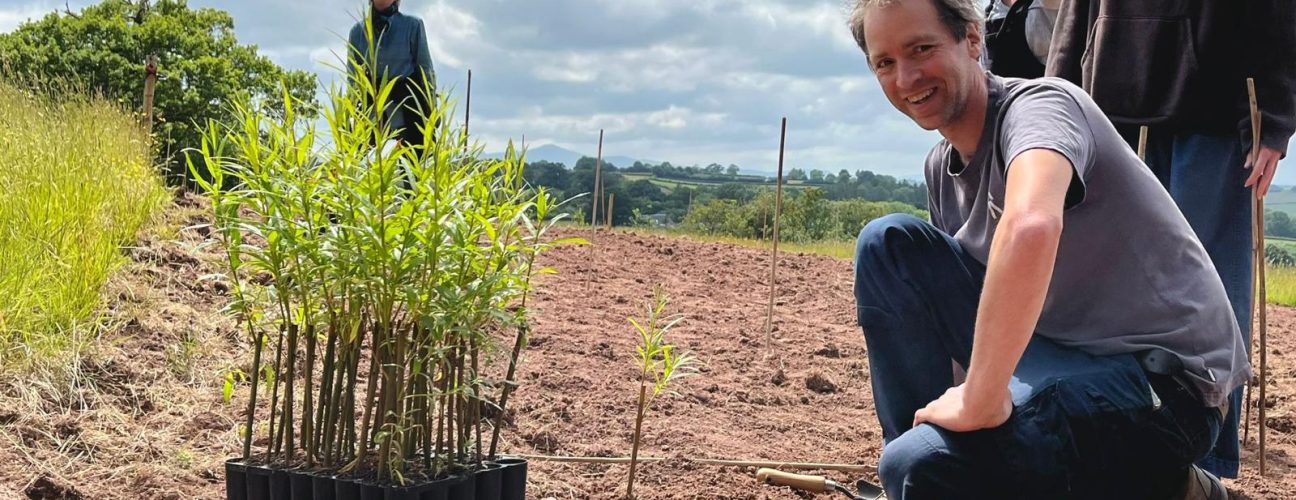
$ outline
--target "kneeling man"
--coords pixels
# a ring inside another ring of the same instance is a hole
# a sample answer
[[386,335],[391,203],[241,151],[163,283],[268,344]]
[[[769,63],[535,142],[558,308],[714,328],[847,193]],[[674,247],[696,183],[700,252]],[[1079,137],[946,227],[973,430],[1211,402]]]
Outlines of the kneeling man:
[[[1191,464],[1208,452],[1218,434],[1228,394],[1251,376],[1249,364],[1225,290],[1202,246],[1171,198],[1082,89],[1060,79],[1004,79],[981,71],[981,11],[973,0],[858,0],[851,18],[851,30],[889,101],[922,128],[937,131],[945,138],[930,151],[925,166],[931,222],[897,214],[873,221],[859,234],[854,295],[868,350],[876,408],[886,443],[879,472],[890,499],[1009,498],[1224,498],[1219,481]],[[954,382],[954,363],[966,371],[965,382]]]

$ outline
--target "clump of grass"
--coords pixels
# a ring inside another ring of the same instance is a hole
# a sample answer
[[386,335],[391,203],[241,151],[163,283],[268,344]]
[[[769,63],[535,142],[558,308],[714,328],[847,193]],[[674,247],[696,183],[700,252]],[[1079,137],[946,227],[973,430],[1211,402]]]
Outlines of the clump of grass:
[[1296,307],[1296,267],[1278,266],[1269,265],[1266,271],[1266,297],[1269,303],[1287,306]]
[[642,426],[647,411],[656,397],[668,389],[671,383],[695,373],[696,358],[690,352],[677,352],[674,345],[667,342],[666,334],[685,318],[681,315],[664,315],[669,300],[664,288],[659,285],[654,291],[654,299],[647,305],[645,318],[642,323],[632,318],[628,319],[639,335],[635,361],[639,374],[640,385],[626,498],[634,498],[633,491]]
[[121,248],[134,242],[140,228],[154,217],[167,201],[168,194],[151,165],[151,140],[136,118],[109,101],[44,81],[39,92],[14,79],[0,79],[0,369],[46,370],[39,365],[74,366],[64,357],[81,355],[98,332],[103,291],[109,275],[125,261]]

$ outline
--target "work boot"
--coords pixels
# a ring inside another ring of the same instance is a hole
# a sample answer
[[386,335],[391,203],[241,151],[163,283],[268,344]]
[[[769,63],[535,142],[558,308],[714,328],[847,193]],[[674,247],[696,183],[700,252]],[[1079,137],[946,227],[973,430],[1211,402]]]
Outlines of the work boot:
[[1193,464],[1188,471],[1184,494],[1181,500],[1228,500],[1228,493],[1220,480],[1216,476]]

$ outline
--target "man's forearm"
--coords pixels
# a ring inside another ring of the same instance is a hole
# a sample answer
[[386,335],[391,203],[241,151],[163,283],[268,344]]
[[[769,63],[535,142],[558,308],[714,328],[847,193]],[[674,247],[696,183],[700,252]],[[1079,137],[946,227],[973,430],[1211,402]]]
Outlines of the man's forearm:
[[1038,321],[1053,271],[1062,227],[1061,216],[1028,213],[1020,215],[1005,213],[991,246],[986,277],[976,319],[973,347],[966,385],[968,403],[983,408],[992,408],[1007,397],[1008,383]]

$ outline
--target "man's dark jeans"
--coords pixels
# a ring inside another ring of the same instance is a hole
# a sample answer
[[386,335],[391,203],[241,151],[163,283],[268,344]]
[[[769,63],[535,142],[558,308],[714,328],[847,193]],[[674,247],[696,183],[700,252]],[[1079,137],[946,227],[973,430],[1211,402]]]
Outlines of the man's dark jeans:
[[1220,415],[1172,378],[1146,374],[1132,354],[1096,357],[1036,335],[1030,342],[1010,384],[1014,407],[1010,420],[995,428],[958,434],[926,423],[912,428],[913,413],[944,393],[954,381],[952,361],[966,368],[971,354],[974,325],[985,269],[951,238],[926,222],[908,215],[890,215],[869,223],[859,235],[855,263],[855,298],[868,349],[873,393],[886,444],[878,471],[890,499],[1015,498],[1168,498],[1179,492],[1191,463],[1207,453],[1219,430]]

